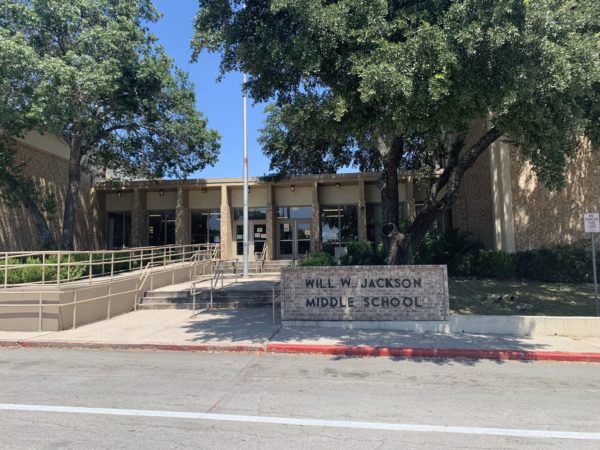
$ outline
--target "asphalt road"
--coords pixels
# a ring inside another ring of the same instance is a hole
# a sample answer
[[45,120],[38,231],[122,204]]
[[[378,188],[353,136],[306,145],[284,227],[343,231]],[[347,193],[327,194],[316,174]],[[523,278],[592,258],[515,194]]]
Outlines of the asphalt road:
[[600,448],[600,364],[434,360],[396,360],[384,358],[348,358],[304,355],[90,351],[43,349],[0,349],[0,447],[8,449],[119,448],[168,449],[172,448],[329,449],[474,448]]

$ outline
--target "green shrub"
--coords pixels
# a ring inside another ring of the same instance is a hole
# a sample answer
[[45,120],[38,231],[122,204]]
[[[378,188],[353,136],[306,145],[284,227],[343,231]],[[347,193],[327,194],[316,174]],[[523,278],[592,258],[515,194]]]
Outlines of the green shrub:
[[426,234],[415,253],[414,260],[415,264],[444,264],[448,266],[448,271],[450,275],[459,276],[467,276],[472,275],[474,260],[477,254],[477,250],[481,248],[481,244],[477,242],[473,242],[469,239],[470,233],[462,232],[456,229],[441,233],[432,230]]
[[340,265],[348,266],[363,265],[381,265],[385,263],[385,251],[383,245],[364,240],[350,241],[347,246],[347,254],[340,258]]
[[474,255],[474,260],[471,269],[472,275],[482,278],[511,279],[515,278],[517,272],[516,267],[514,254],[510,254],[502,251],[480,250]]
[[564,282],[568,283],[585,282],[593,282],[592,267],[592,258],[591,251],[581,244],[568,246],[561,246],[550,249],[543,249],[520,252],[515,254],[516,258],[517,274],[519,278],[535,280],[546,282]]
[[310,266],[333,266],[338,265],[332,255],[322,252],[320,253],[312,254],[306,257],[299,262],[299,266],[307,267]]

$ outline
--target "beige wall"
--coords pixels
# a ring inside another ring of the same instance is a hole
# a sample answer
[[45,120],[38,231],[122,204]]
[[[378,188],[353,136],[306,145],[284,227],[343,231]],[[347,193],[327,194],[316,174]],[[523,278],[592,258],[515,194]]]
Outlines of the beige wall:
[[[57,208],[54,214],[47,216],[48,225],[54,237],[58,242],[60,237],[68,171],[68,161],[62,155],[67,147],[52,135],[43,135],[33,134],[27,136],[26,141],[19,141],[16,146],[16,160],[24,162],[26,172],[38,187],[47,189],[55,196],[57,203]],[[40,248],[37,230],[27,211],[19,205],[15,207],[10,206],[0,199],[0,251],[36,250]],[[91,187],[90,177],[84,174],[81,180],[79,196],[77,200],[77,209],[75,239],[75,249],[97,249],[103,241],[103,231],[100,218],[96,212],[96,200]],[[31,144],[45,145],[48,151],[36,147]]]
[[105,205],[106,211],[131,211],[133,207],[133,193],[129,192],[130,193],[123,193],[122,192],[120,196],[114,193],[110,193],[106,194]]
[[[490,150],[488,149],[479,156],[473,167],[466,171],[461,182],[457,199],[452,209],[453,227],[472,233],[472,239],[480,241],[486,248],[495,248],[494,217],[491,172]],[[487,128],[486,122],[482,121],[472,128],[465,142],[466,146],[473,144],[484,134]]]
[[533,172],[531,164],[523,159],[514,148],[511,153],[511,171],[513,208],[516,250],[522,250],[553,246],[560,244],[569,244],[586,238],[583,228],[583,214],[587,212],[600,212],[600,151],[592,152],[589,145],[576,154],[567,166],[566,177],[566,186],[561,190],[555,192],[551,191],[541,184]]
[[310,206],[312,202],[312,187],[301,187],[295,186],[294,191],[290,191],[290,187],[278,187],[274,189],[275,193],[275,202],[279,207],[296,206]]
[[221,192],[220,188],[213,188],[209,189],[205,192],[195,190],[189,191],[189,207],[192,209],[216,209],[220,208],[221,196]]

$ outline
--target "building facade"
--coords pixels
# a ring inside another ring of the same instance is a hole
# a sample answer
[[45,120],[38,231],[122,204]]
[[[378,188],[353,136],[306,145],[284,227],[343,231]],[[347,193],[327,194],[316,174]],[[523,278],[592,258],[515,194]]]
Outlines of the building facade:
[[[583,213],[600,211],[600,152],[592,152],[589,146],[578,152],[568,165],[566,172],[567,187],[552,193],[538,181],[530,164],[522,159],[517,150],[506,142],[498,141],[482,154],[463,178],[457,200],[450,213],[436,221],[437,229],[457,228],[468,233],[487,248],[510,252],[572,243],[587,238],[583,231]],[[89,176],[83,176],[78,206],[76,248],[81,250],[170,244],[219,243],[224,258],[232,259],[240,257],[243,251],[243,187],[241,178],[182,180],[132,181],[117,185],[108,181],[92,184]],[[249,222],[250,258],[263,253],[267,259],[300,258],[310,252],[325,251],[335,255],[343,253],[346,242],[356,239],[378,240],[381,221],[381,201],[377,173],[358,173],[300,176],[274,182],[251,178],[249,185]],[[51,230],[57,239],[60,232],[68,163],[68,147],[54,136],[31,133],[17,144],[17,154],[38,186],[49,188],[56,194],[58,209],[48,220]],[[23,208],[10,206],[0,200],[0,251],[39,250],[35,227]],[[400,219],[412,219],[425,198],[425,191],[408,171],[399,175]],[[474,140],[486,130],[484,123],[472,129],[469,139]]]

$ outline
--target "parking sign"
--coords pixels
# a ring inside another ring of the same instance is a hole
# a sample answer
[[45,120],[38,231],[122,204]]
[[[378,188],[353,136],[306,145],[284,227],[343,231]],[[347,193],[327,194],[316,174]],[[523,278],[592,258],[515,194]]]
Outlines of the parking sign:
[[584,231],[587,233],[600,233],[600,213],[585,213],[584,216]]

